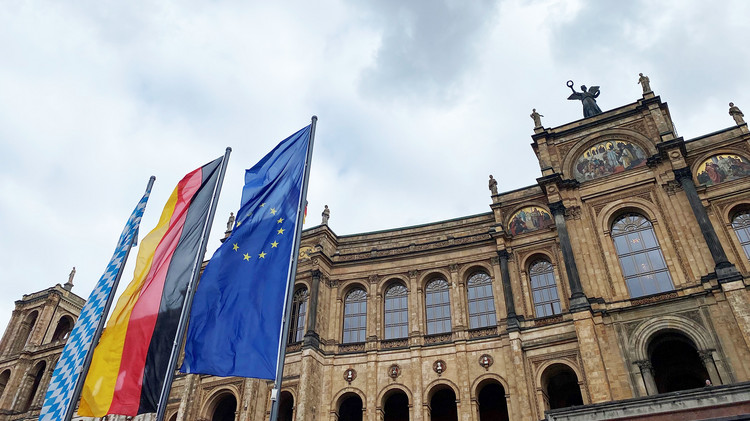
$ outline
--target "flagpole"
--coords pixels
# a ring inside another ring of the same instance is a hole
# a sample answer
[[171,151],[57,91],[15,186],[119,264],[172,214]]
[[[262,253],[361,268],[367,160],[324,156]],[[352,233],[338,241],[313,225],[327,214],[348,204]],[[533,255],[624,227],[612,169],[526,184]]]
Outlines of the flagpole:
[[286,349],[286,341],[289,333],[291,312],[289,311],[292,304],[293,291],[296,274],[303,222],[304,214],[304,206],[307,202],[306,200],[314,141],[317,122],[317,116],[312,116],[311,123],[310,137],[305,164],[303,184],[297,210],[297,216],[295,237],[291,257],[291,264],[288,271],[284,310],[284,315],[282,320],[281,333],[278,349],[277,369],[274,387],[272,391],[272,405],[270,417],[270,421],[276,421],[278,418],[280,398],[279,397],[281,387]]
[[208,216],[204,224],[201,234],[201,241],[198,249],[183,303],[181,314],[173,344],[171,353],[167,369],[161,391],[160,398],[157,408],[157,421],[163,421],[165,414],[177,362],[186,331],[187,322],[195,291],[195,285],[200,274],[200,267],[202,263],[201,256],[205,256],[210,229],[214,219],[217,204],[223,183],[227,165],[232,149],[227,146],[222,162],[219,175],[209,207]]
[[[77,378],[73,394],[66,410],[64,421],[71,421],[73,415],[75,411],[76,405],[80,398],[85,379],[88,373],[93,357],[93,352],[102,334],[107,318],[110,309],[115,297],[118,286],[132,247],[137,241],[138,230],[136,230],[132,241],[128,244],[126,253],[122,264],[116,276],[104,307],[101,316],[82,366],[80,374]],[[157,177],[151,176],[147,184],[146,191],[150,192]]]

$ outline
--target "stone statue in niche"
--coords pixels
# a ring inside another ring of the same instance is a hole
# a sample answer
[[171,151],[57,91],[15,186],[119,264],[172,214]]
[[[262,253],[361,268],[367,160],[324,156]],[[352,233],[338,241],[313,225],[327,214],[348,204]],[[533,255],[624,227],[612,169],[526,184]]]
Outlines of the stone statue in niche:
[[603,113],[596,103],[596,98],[600,95],[599,86],[593,86],[589,89],[584,85],[581,86],[582,92],[576,92],[573,87],[575,85],[571,79],[566,84],[573,92],[568,98],[568,100],[578,100],[582,101],[584,118],[586,118]]

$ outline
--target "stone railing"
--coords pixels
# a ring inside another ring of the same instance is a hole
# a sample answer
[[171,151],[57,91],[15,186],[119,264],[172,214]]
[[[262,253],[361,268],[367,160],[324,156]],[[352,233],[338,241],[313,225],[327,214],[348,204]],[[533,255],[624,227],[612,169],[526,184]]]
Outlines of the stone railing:
[[382,349],[386,349],[403,348],[408,346],[408,338],[401,338],[397,339],[383,340],[379,343]]
[[339,353],[363,352],[365,351],[365,343],[349,343],[347,344],[340,344],[339,347]]
[[424,336],[424,341],[425,345],[436,344],[444,343],[452,341],[452,333],[448,331],[448,333],[429,335]]

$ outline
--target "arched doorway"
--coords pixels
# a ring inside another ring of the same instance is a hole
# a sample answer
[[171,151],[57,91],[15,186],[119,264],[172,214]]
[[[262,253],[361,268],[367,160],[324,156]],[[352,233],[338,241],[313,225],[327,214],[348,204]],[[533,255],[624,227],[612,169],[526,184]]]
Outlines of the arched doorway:
[[383,421],[409,421],[409,400],[407,395],[402,390],[394,389],[384,396],[383,409],[384,416]]
[[363,421],[363,403],[361,397],[354,393],[348,393],[343,395],[340,401],[338,412],[338,421]]
[[576,373],[568,365],[557,363],[559,364],[553,364],[546,368],[542,376],[542,385],[545,392],[549,409],[555,409],[568,407],[578,405],[583,405],[583,401]]
[[483,383],[478,387],[477,402],[480,421],[508,421],[509,419],[507,404],[504,387],[498,382],[490,380]]
[[290,392],[286,391],[282,391],[280,395],[279,412],[278,421],[293,421],[294,411],[294,397]]
[[29,372],[25,380],[24,384],[31,384],[27,397],[23,404],[20,408],[20,412],[26,412],[30,409],[38,390],[43,376],[45,371],[46,365],[45,361],[41,361]]
[[28,341],[30,337],[31,332],[35,324],[38,314],[36,310],[28,314],[22,323],[17,335],[16,339],[14,343],[13,352],[18,352],[22,350]]
[[235,421],[235,414],[237,407],[237,401],[234,395],[230,393],[226,393],[219,397],[215,405],[211,419],[211,421]]
[[430,400],[430,421],[458,421],[456,398],[455,392],[449,387],[445,386],[432,393]]
[[654,372],[654,379],[658,393],[664,393],[703,387],[709,376],[705,367],[702,362],[694,344],[690,339],[680,333],[668,332],[655,337],[648,346],[648,351]]

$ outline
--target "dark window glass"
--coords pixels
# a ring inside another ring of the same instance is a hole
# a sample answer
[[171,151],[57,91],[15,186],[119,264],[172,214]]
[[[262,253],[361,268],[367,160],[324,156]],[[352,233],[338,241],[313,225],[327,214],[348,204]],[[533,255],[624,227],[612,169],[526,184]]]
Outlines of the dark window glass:
[[308,291],[306,287],[300,287],[295,292],[293,297],[291,321],[288,342],[293,343],[302,341],[305,333],[305,329],[308,295]]
[[425,291],[425,296],[427,320],[427,335],[451,332],[450,301],[449,295],[450,291],[448,282],[442,279],[436,279],[427,284]]
[[733,218],[732,222],[732,226],[734,230],[740,241],[742,247],[746,255],[746,257],[750,259],[750,211],[745,211],[738,214]]
[[356,343],[365,342],[366,328],[366,321],[367,293],[362,289],[357,288],[348,293],[345,299],[344,314],[343,343]]
[[469,309],[470,328],[478,328],[496,325],[496,317],[492,289],[492,280],[489,275],[483,272],[477,272],[470,277],[467,282],[467,290]]
[[627,214],[617,219],[612,226],[611,234],[631,297],[636,297],[664,292],[674,288],[661,250],[650,221],[638,214]]
[[385,312],[384,310],[385,321],[384,328],[385,326],[384,339],[404,338],[408,336],[408,296],[406,287],[401,284],[394,284],[387,289],[385,295]]
[[555,281],[553,267],[550,262],[544,260],[540,260],[533,263],[529,268],[529,272],[536,317],[546,317],[561,313],[560,301]]

